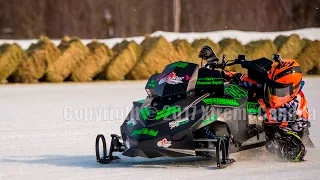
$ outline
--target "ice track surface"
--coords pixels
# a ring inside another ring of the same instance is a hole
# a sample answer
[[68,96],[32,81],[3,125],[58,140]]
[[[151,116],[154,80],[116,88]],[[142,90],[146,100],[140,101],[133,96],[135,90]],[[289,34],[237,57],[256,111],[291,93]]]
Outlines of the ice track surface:
[[[142,158],[129,158],[121,156],[122,160],[106,165],[101,165],[96,162],[94,148],[95,138],[98,133],[102,133],[108,137],[112,133],[120,133],[119,127],[130,107],[133,100],[143,99],[146,95],[144,89],[144,81],[138,82],[107,82],[80,84],[49,84],[27,85],[1,85],[0,92],[0,179],[97,179],[220,179],[234,180],[239,179],[291,179],[320,179],[320,119],[320,114],[313,114],[311,133],[311,138],[316,146],[315,150],[309,148],[305,163],[286,163],[278,161],[267,153],[263,148],[251,150],[230,155],[238,161],[225,169],[215,169],[215,162],[197,158],[181,158],[177,159],[167,158],[148,159]],[[306,78],[306,84],[304,88],[310,109],[320,113],[319,99],[320,79],[316,78]],[[89,114],[91,109],[95,115]]]

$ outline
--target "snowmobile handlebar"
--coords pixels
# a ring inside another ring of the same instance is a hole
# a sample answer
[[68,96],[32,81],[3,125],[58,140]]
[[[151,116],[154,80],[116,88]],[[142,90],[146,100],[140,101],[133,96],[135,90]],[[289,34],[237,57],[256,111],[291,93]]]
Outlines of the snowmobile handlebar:
[[236,65],[238,64],[242,66],[241,67],[245,69],[252,70],[259,73],[260,74],[264,74],[268,72],[269,68],[270,66],[271,68],[272,61],[269,60],[265,58],[261,58],[256,60],[246,60],[246,59],[245,55],[239,55],[237,59],[224,61],[225,56],[223,57],[222,62],[214,61],[216,62],[211,62],[205,65],[205,67],[210,67],[214,69],[217,68],[224,70],[226,68],[224,67]]

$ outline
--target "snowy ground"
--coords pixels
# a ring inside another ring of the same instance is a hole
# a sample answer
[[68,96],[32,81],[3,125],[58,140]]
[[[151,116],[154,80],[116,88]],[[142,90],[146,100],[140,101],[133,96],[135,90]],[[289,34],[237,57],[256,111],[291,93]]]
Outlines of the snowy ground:
[[[214,168],[215,162],[192,158],[170,159],[163,158],[159,159],[129,158],[123,157],[121,161],[106,165],[100,165],[95,161],[94,142],[97,134],[102,133],[107,136],[111,133],[119,133],[119,127],[124,116],[131,105],[131,101],[145,98],[144,82],[96,82],[98,83],[74,84],[2,85],[0,89],[0,179],[115,179],[220,179],[279,179],[320,179],[320,133],[318,129],[320,125],[320,116],[314,118],[315,113],[312,117],[311,137],[317,148],[309,150],[304,163],[288,163],[278,162],[262,149],[247,151],[231,155],[238,161],[231,166],[220,170]],[[309,103],[309,108],[320,112],[318,93],[320,78],[307,78],[304,90]]]
[[[185,33],[179,33],[169,32],[157,31],[151,34],[151,36],[163,36],[169,41],[173,41],[177,39],[185,39],[190,42],[192,42],[196,39],[203,38],[208,38],[214,41],[214,42],[218,42],[224,38],[232,38],[236,39],[245,44],[251,41],[259,40],[264,39],[269,39],[274,40],[277,36],[282,35],[288,36],[294,34],[298,34],[302,38],[306,38],[312,40],[320,40],[320,28],[307,28],[301,29],[288,31],[272,32],[260,32],[246,31],[230,30],[226,30],[211,32],[203,32],[195,33],[197,32]],[[20,45],[24,49],[28,49],[31,44],[37,42],[37,39],[23,40],[6,40],[0,39],[0,44],[7,43],[16,43]],[[99,39],[99,41],[104,43],[110,47],[112,47],[117,43],[121,42],[125,38],[112,38],[110,39]],[[141,43],[144,39],[143,35],[136,37],[130,37],[125,39],[129,40],[133,40],[138,43]],[[82,39],[83,44],[87,44],[93,40],[89,39]],[[60,40],[53,40],[54,45],[59,45]]]

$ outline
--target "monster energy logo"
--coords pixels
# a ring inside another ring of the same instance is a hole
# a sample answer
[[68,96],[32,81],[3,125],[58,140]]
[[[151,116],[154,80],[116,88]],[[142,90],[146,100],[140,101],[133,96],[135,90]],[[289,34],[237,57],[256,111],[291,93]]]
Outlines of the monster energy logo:
[[216,115],[213,116],[207,119],[202,121],[202,125],[206,126],[207,125],[217,120],[218,119]]
[[131,135],[131,136],[140,135],[146,135],[153,136],[153,137],[157,136],[158,132],[159,131],[152,130],[154,129],[143,128],[139,130],[134,130]]
[[188,66],[188,63],[184,62],[177,62],[175,63],[170,65],[170,68],[181,67],[179,68],[184,68]]
[[198,78],[197,81],[197,85],[221,85],[223,84],[223,80],[220,78],[204,77],[206,78]]
[[248,96],[247,91],[246,91],[240,87],[236,85],[231,85],[231,87],[225,88],[225,91],[229,94],[236,99],[240,99],[241,97],[245,97],[244,98]]
[[206,98],[208,99],[204,99],[203,102],[208,105],[217,104],[215,105],[220,105],[235,106],[239,106],[239,104],[236,100],[232,99],[218,98]]

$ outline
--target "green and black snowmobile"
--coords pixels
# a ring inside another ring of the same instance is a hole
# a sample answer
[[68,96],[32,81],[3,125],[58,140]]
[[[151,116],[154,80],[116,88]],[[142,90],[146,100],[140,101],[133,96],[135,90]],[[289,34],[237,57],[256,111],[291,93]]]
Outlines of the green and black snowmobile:
[[[121,135],[112,134],[109,152],[107,152],[105,137],[101,134],[96,137],[96,158],[99,163],[106,164],[119,157],[113,155],[113,152],[122,152],[122,156],[153,158],[164,156],[173,157],[196,156],[204,156],[216,159],[218,167],[223,167],[235,161],[230,158],[228,154],[262,146],[267,142],[266,131],[260,112],[259,105],[254,99],[250,98],[250,93],[235,83],[231,82],[225,82],[223,76],[225,67],[240,64],[244,68],[250,69],[259,67],[255,73],[264,72],[266,67],[257,66],[254,61],[246,61],[244,55],[240,55],[236,60],[229,61],[225,61],[225,55],[221,61],[216,57],[210,60],[202,67],[196,64],[180,61],[167,65],[161,73],[152,75],[147,82],[145,89],[147,93],[147,98],[143,100],[133,102],[133,107],[121,126]],[[103,151],[101,156],[99,150],[100,142],[102,142]],[[308,128],[304,136],[312,143],[308,135]],[[266,65],[270,66],[271,62]],[[257,77],[261,76],[257,73]]]

